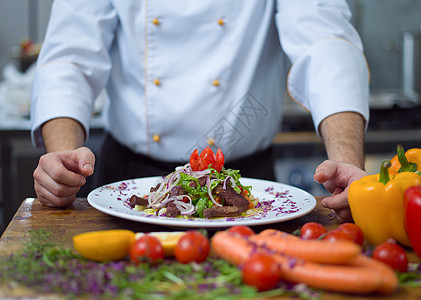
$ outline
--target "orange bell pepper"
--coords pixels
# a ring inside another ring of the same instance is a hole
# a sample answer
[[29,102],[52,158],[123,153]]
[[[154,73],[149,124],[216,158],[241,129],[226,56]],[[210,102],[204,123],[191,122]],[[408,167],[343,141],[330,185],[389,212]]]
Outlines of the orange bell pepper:
[[414,148],[410,149],[405,152],[403,147],[399,144],[397,147],[397,155],[390,160],[391,166],[389,169],[389,173],[394,176],[400,172],[421,172],[421,148]]

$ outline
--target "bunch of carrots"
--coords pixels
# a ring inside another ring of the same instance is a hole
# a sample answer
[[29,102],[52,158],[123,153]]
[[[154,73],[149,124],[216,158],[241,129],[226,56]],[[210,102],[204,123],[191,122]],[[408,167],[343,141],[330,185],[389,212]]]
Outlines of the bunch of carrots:
[[266,255],[279,267],[279,279],[295,283],[304,283],[310,287],[339,292],[358,294],[378,293],[383,294],[390,294],[398,287],[398,281],[395,271],[387,265],[363,254],[361,246],[349,240],[304,239],[292,234],[273,229],[267,229],[258,234],[251,234],[247,236],[228,231],[219,231],[212,237],[211,246],[215,254],[229,262],[244,268],[247,263],[253,256]]

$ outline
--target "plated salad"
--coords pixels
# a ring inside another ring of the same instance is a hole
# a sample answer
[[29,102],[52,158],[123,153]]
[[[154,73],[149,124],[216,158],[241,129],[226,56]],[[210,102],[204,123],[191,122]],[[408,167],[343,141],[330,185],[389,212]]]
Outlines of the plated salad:
[[157,214],[161,216],[174,217],[184,216],[204,218],[230,217],[239,216],[251,208],[255,207],[258,203],[258,199],[251,194],[251,186],[243,186],[240,181],[241,176],[239,170],[227,169],[224,166],[224,156],[220,148],[215,154],[209,146],[202,151],[200,155],[197,149],[191,154],[189,163],[183,166],[178,167],[171,173],[158,182],[155,186],[151,188],[149,194],[142,197],[135,195],[131,196],[127,203],[134,209],[139,210],[144,210],[146,213]]

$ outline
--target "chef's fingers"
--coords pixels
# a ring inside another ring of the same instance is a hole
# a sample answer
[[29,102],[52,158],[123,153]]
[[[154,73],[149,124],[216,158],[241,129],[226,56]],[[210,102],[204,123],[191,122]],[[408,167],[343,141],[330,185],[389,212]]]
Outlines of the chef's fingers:
[[42,171],[38,172],[38,168],[36,169],[34,173],[34,183],[37,183],[40,187],[44,188],[49,191],[54,195],[58,197],[67,197],[73,195],[74,195],[79,191],[82,184],[76,185],[70,186],[72,185],[67,185],[57,181],[53,178],[52,178],[46,173]]
[[354,165],[348,163],[329,160],[326,160],[316,167],[314,176],[314,180],[319,183],[323,183],[329,180],[335,179],[335,180],[344,184],[348,184],[353,181],[357,179],[361,178],[367,175],[365,171]]
[[338,188],[344,189],[349,187],[352,182],[361,178],[367,175],[365,171],[353,165],[346,163],[333,161],[331,160],[327,160],[323,162],[316,168],[314,176],[314,180],[319,183],[322,183],[326,190],[332,193]]
[[75,150],[74,154],[75,156],[75,160],[78,164],[81,174],[85,176],[89,176],[93,174],[94,170],[95,161],[95,157],[93,153],[90,149],[85,147],[81,147],[81,148]]
[[[66,207],[70,205],[76,198],[76,194],[79,189],[78,187],[77,191],[71,191],[73,192],[68,191],[64,194],[62,194],[67,196],[62,196],[56,195],[47,188],[40,183],[36,181],[34,181],[34,186],[37,196],[37,197],[42,204],[46,206],[55,207]],[[56,189],[55,192],[59,192],[62,189]]]
[[72,154],[68,152],[59,152],[55,153],[48,153],[40,157],[38,166],[34,172],[34,179],[44,183],[47,178],[45,175],[51,178],[54,182],[68,186],[75,187],[79,187],[87,182],[86,181],[85,176],[78,173],[79,172],[74,170],[79,168],[77,166],[75,169],[74,159]]
[[88,148],[84,147],[79,148],[74,150],[68,151],[56,152],[59,156],[64,166],[69,170],[81,175],[85,177],[92,175],[94,171],[95,157],[92,151]]
[[326,207],[331,209],[334,214],[335,218],[341,223],[348,222],[352,222],[352,215],[349,206],[347,194],[348,194],[348,189],[343,190],[342,188],[338,188],[333,192],[332,196],[324,198],[321,202],[322,206]]
[[330,179],[336,171],[336,163],[332,161],[328,160],[326,160],[319,165],[318,165],[315,171],[314,176],[314,180],[319,183],[323,183]]
[[354,221],[353,220],[351,212],[349,208],[342,208],[344,209],[334,210],[333,211],[334,215],[337,220],[341,223],[350,222]]
[[332,209],[337,210],[347,208],[349,208],[348,199],[348,190],[346,189],[344,190],[340,188],[338,188],[333,192],[332,196],[322,199],[321,203],[323,207]]
[[326,160],[319,165],[316,169],[314,175],[314,180],[319,183],[323,184],[326,190],[332,193],[339,187],[346,185],[346,182],[343,182],[344,180],[338,172],[338,163],[330,160]]

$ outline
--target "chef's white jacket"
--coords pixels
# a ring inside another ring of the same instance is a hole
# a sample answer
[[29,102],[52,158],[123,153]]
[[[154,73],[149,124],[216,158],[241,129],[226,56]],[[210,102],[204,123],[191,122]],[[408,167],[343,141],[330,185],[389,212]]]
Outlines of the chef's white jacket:
[[245,156],[269,146],[280,127],[284,91],[288,91],[292,98],[311,112],[316,130],[323,119],[332,114],[345,111],[359,112],[367,121],[369,116],[368,97],[369,73],[360,38],[350,22],[351,13],[345,1],[337,0],[161,0],[56,0],[53,5],[49,24],[37,65],[37,72],[34,80],[31,112],[33,141],[38,147],[43,145],[40,126],[51,118],[68,117],[78,120],[88,133],[94,105],[94,100],[105,87],[109,96],[103,114],[105,127],[119,142],[132,150],[161,160],[174,162],[186,160],[195,148],[202,149],[209,145],[215,150],[220,146],[227,160]]

